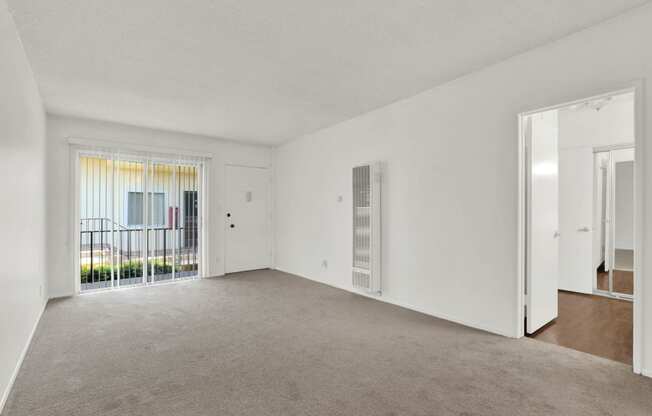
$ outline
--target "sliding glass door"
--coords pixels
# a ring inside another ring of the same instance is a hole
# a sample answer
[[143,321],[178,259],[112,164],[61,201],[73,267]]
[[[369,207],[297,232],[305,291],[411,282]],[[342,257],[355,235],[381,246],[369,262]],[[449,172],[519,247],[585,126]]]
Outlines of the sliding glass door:
[[180,209],[178,215],[178,225],[175,230],[177,244],[176,246],[174,267],[177,274],[182,277],[192,277],[197,275],[199,262],[198,263],[199,254],[198,250],[199,244],[199,175],[197,166],[180,165],[176,167],[176,184],[177,188],[176,197],[176,204]]
[[178,279],[199,277],[201,232],[200,209],[202,165],[198,163],[172,163],[163,161],[112,155],[82,154],[79,159],[79,197],[80,227],[79,236],[80,288],[82,292],[92,290],[150,284]]
[[148,254],[148,282],[159,282],[174,279],[173,261],[174,241],[174,230],[177,224],[172,213],[176,208],[176,204],[173,204],[174,198],[172,193],[175,189],[174,185],[175,179],[174,175],[175,169],[174,165],[158,163],[151,163],[149,169],[149,188],[147,200],[149,217],[147,234]]
[[113,261],[115,242],[113,216],[114,204],[114,160],[89,156],[80,158],[80,180],[79,184],[80,206],[80,243],[79,250],[81,290],[98,289],[112,287],[114,278]]
[[109,220],[112,224],[115,244],[113,248],[115,260],[112,264],[114,276],[113,287],[136,285],[143,282],[144,243],[143,239],[144,231],[143,220],[144,214],[142,197],[145,186],[144,169],[145,163],[140,160],[115,160],[115,184],[113,188],[115,204],[113,214]]

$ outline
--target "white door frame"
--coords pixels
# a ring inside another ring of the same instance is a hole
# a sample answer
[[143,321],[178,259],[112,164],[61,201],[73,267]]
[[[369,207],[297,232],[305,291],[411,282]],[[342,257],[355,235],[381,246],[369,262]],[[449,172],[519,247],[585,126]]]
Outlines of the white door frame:
[[[524,290],[526,275],[526,246],[527,218],[526,214],[527,202],[526,184],[527,162],[525,140],[525,126],[524,121],[527,116],[544,111],[558,109],[591,100],[628,93],[634,93],[634,118],[635,137],[634,146],[637,155],[644,155],[644,93],[642,81],[634,81],[622,86],[589,97],[524,112],[517,115],[518,121],[518,205],[517,228],[517,289],[516,314],[517,318],[515,332],[517,338],[523,337],[525,333],[524,321],[525,317],[525,294]],[[644,271],[642,258],[645,248],[643,244],[643,233],[637,230],[644,230],[645,219],[644,202],[644,157],[638,157],[635,166],[635,194],[634,213],[635,217],[634,238],[635,249],[634,258],[634,293],[633,316],[633,372],[641,375],[642,368],[643,338],[643,282],[640,276],[644,276]]]
[[269,269],[274,267],[274,233],[273,202],[273,187],[274,183],[273,176],[273,169],[269,166],[251,165],[232,163],[225,163],[223,170],[224,185],[222,192],[224,207],[221,218],[222,222],[222,231],[224,238],[224,243],[222,249],[222,256],[224,267],[224,274],[228,274],[226,266],[227,264],[227,248],[228,240],[226,236],[228,232],[227,227],[226,215],[229,202],[227,197],[228,191],[228,182],[227,172],[229,167],[236,167],[258,169],[262,169],[266,170],[268,174],[267,209],[267,213],[269,232],[268,246],[270,251],[268,265]]

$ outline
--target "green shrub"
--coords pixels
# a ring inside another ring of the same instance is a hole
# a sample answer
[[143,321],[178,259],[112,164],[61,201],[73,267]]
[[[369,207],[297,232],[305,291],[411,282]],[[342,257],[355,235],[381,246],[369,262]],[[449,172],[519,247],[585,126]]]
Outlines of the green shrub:
[[[91,276],[89,265],[82,265],[80,272],[81,282],[84,283],[111,280],[111,265],[97,265],[93,267],[93,276]],[[139,277],[143,276],[142,263],[143,262],[135,260],[133,261],[125,262],[120,265],[119,269],[121,279],[130,278]],[[150,271],[153,265],[155,275],[167,274],[172,273],[172,265],[169,263],[164,264],[161,260],[148,261],[148,268]],[[180,267],[180,270],[193,270],[192,268],[186,269],[186,265]],[[116,265],[115,272],[117,278],[118,268]]]

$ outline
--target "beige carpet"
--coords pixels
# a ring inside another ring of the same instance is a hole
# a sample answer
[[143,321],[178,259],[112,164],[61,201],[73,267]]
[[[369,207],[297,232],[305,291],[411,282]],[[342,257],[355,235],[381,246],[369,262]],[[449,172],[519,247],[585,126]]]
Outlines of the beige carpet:
[[514,340],[481,332],[278,272],[261,271],[171,285],[83,296],[49,303],[5,410],[5,416],[74,415],[258,415],[652,415],[652,380],[633,375],[629,366],[531,339]]

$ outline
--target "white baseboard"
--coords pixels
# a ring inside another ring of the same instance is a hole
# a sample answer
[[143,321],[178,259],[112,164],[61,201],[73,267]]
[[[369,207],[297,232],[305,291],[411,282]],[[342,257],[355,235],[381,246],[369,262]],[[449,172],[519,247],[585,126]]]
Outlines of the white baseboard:
[[62,299],[71,297],[75,296],[74,294],[71,294],[67,295],[60,295],[50,296],[48,299],[48,301],[53,300]]
[[50,300],[54,299],[58,299],[75,296],[76,295],[74,291],[73,292],[69,292],[53,293],[50,292],[49,294],[49,298]]
[[472,322],[447,314],[438,312],[434,312],[392,299],[382,295],[381,296],[358,291],[351,287],[346,287],[319,280],[308,276],[282,269],[277,267],[276,270],[303,278],[352,293],[365,297],[397,306],[437,318],[445,320],[476,329],[510,338],[516,338],[513,333],[509,333],[497,328]]
[[8,399],[10,393],[12,389],[17,376],[31,344],[34,335],[47,305],[48,301],[47,299],[43,304],[42,308],[36,321],[32,329],[28,339],[19,358],[17,362],[14,370],[7,386],[1,397],[0,402],[0,414],[2,414],[5,405]]

